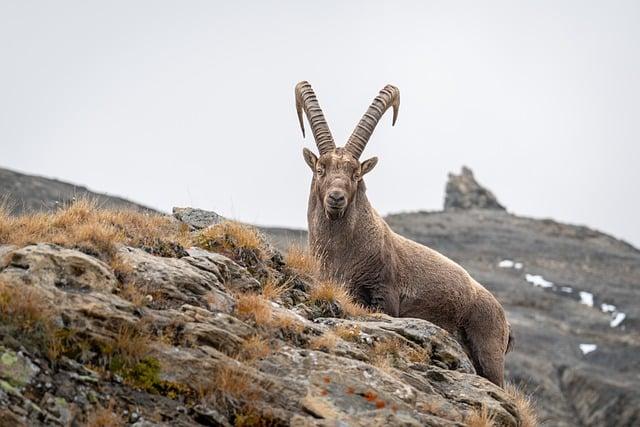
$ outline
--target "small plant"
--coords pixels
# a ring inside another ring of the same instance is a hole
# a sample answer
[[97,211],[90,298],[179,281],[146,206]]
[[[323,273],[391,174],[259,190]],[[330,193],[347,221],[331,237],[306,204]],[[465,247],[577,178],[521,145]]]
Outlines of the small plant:
[[258,232],[255,228],[233,221],[226,221],[206,228],[197,235],[195,239],[195,244],[203,249],[227,253],[250,252],[255,254],[259,259],[264,249],[264,244]]
[[125,423],[121,416],[117,414],[114,402],[111,400],[108,406],[104,407],[98,404],[94,410],[88,414],[85,425],[88,427],[115,427],[124,426]]
[[465,424],[469,427],[495,427],[495,416],[492,412],[491,414],[485,405],[484,405],[479,408],[475,408],[465,419]]
[[333,328],[333,332],[339,337],[346,341],[350,341],[354,342],[358,340],[361,334],[361,329],[359,325],[353,325],[341,324],[337,325]]
[[289,281],[283,284],[279,284],[277,280],[270,276],[264,281],[262,288],[262,294],[266,299],[271,300],[276,300],[280,298],[284,292],[286,292],[289,287]]
[[539,423],[535,407],[535,402],[532,397],[524,392],[521,387],[511,383],[506,383],[504,390],[513,400],[520,416],[521,424],[522,427],[535,427],[539,425]]
[[309,341],[309,348],[316,350],[321,350],[329,352],[333,350],[336,347],[338,338],[333,332],[327,331],[320,336],[312,337]]
[[342,284],[332,281],[326,280],[315,284],[312,289],[310,295],[310,303],[332,303],[337,304],[344,313],[349,316],[364,316],[370,314],[371,311],[354,301],[353,298]]
[[239,352],[238,357],[242,360],[251,362],[255,360],[264,358],[271,354],[272,350],[270,344],[266,339],[261,337],[258,335],[253,335],[244,341],[241,346]]
[[319,261],[311,254],[307,248],[303,248],[301,245],[295,244],[289,247],[284,258],[285,264],[298,273],[312,278],[317,277],[319,270]]
[[264,296],[256,294],[248,293],[246,294],[238,294],[236,297],[236,303],[235,312],[242,320],[252,320],[258,325],[266,325],[271,321],[272,315],[272,311],[270,303]]
[[416,348],[400,338],[387,338],[374,343],[370,352],[370,359],[372,364],[382,369],[387,369],[398,366],[400,362],[424,362],[428,357],[427,351],[421,348]]

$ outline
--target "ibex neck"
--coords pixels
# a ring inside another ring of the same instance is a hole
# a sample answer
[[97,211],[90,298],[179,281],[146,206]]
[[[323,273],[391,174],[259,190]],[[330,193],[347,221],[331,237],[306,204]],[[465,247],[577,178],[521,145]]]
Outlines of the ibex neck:
[[334,220],[327,219],[322,203],[312,189],[309,200],[308,211],[309,243],[311,249],[318,255],[325,257],[341,256],[355,247],[361,242],[371,241],[372,235],[380,228],[373,226],[382,220],[372,207],[366,195],[366,186],[361,182],[353,200],[342,218]]

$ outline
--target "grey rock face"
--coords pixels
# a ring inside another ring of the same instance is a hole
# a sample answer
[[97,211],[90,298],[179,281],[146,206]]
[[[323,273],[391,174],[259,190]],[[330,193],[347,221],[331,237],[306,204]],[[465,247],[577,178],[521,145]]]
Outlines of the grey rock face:
[[480,185],[475,179],[472,170],[463,165],[460,175],[456,175],[450,172],[446,188],[444,207],[445,210],[454,210],[459,209],[463,210],[478,209],[505,210],[505,207],[500,204],[492,192]]
[[[79,345],[80,353],[72,352],[50,365],[43,354],[21,354],[0,345],[0,416],[19,425],[61,425],[82,423],[98,403],[138,425],[237,425],[241,416],[275,425],[332,425],[371,426],[402,425],[461,426],[473,410],[486,406],[500,426],[518,426],[521,420],[510,395],[476,374],[462,347],[444,330],[422,319],[395,319],[378,313],[355,319],[309,319],[299,314],[311,311],[283,305],[284,298],[266,302],[267,320],[251,321],[259,306],[248,312],[236,311],[239,295],[251,295],[251,286],[262,286],[247,270],[221,255],[190,247],[187,257],[173,258],[156,256],[135,248],[122,247],[118,253],[120,268],[128,267],[127,281],[155,296],[152,302],[139,306],[125,299],[119,288],[123,286],[107,264],[75,250],[45,243],[21,248],[8,248],[0,272],[0,287],[29,288],[51,302],[54,324],[71,331],[64,346]],[[115,375],[113,358],[102,371],[95,371],[93,363],[100,363],[100,354],[113,346],[135,354],[137,345],[144,349],[138,361],[152,360],[157,365],[136,365]],[[358,331],[346,339],[335,336],[335,345],[321,350],[309,344],[315,339],[332,333],[340,326]],[[243,351],[255,349],[255,337],[260,335],[268,347],[258,358],[242,358]],[[389,354],[371,351],[378,343],[395,342]],[[403,350],[418,356],[406,359],[392,352]],[[244,415],[242,400],[252,403],[250,414]],[[156,369],[155,373],[137,374],[135,369]],[[229,391],[239,384],[246,388],[241,393]],[[144,335],[131,336],[129,331],[145,330]],[[225,383],[218,379],[231,375]]]
[[224,221],[226,219],[215,212],[187,207],[183,208],[177,207],[173,207],[173,214],[175,218],[191,227],[192,229],[197,230],[206,228]]

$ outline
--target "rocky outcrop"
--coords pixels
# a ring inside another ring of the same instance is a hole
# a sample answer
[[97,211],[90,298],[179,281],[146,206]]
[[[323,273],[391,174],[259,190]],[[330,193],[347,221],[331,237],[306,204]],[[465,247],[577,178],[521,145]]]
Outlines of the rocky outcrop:
[[[44,243],[20,247],[4,247],[0,273],[0,327],[0,418],[10,425],[78,425],[106,416],[115,424],[151,425],[276,425],[319,426],[336,425],[373,426],[399,425],[459,426],[484,407],[500,426],[517,426],[522,422],[512,397],[475,373],[462,347],[447,332],[428,322],[415,319],[396,319],[380,314],[336,318],[318,317],[308,292],[315,285],[289,269],[271,253],[260,258],[262,269],[243,265],[243,257],[234,258],[199,248],[188,248],[173,257],[160,257],[138,248],[122,246],[111,265],[75,249]],[[265,272],[287,286],[266,297]],[[20,323],[23,315],[30,323]],[[11,327],[22,331],[13,335]]]
[[505,210],[505,207],[500,204],[492,192],[480,185],[476,180],[471,169],[463,165],[460,175],[450,174],[446,185],[444,207],[445,210],[463,210],[476,209]]

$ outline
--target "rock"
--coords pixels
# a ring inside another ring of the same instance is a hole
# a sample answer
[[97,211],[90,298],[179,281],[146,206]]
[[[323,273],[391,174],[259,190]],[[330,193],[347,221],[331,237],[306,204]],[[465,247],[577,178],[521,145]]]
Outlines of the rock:
[[206,228],[212,225],[218,224],[226,220],[225,218],[212,211],[207,211],[199,209],[195,209],[190,207],[183,208],[177,207],[173,207],[173,216],[180,221],[188,225],[194,230],[198,230]]
[[[48,331],[58,353],[39,348],[28,351],[40,360],[39,365],[6,344],[0,350],[0,406],[9,410],[8,419],[30,425],[80,425],[99,412],[98,405],[134,425],[248,425],[459,426],[478,408],[487,408],[500,426],[518,426],[522,421],[511,397],[477,374],[463,349],[445,330],[420,319],[395,319],[381,314],[367,315],[354,319],[320,318],[313,321],[304,316],[314,313],[306,291],[314,285],[277,267],[271,258],[259,258],[257,268],[250,270],[222,255],[191,247],[182,258],[162,257],[134,247],[122,247],[117,251],[119,268],[126,272],[119,283],[109,265],[78,251],[45,244],[10,249],[0,269],[0,284],[16,289],[26,287],[42,295],[51,309],[52,330]],[[262,289],[258,271],[295,285],[297,306],[292,310],[282,301],[295,299],[290,295],[270,302],[257,295]],[[133,284],[141,295],[152,295],[151,302],[135,304],[125,299],[124,286]],[[242,312],[238,309],[242,293],[246,296]],[[315,345],[324,337],[327,343]],[[28,345],[26,339],[16,345]]]
[[463,165],[460,175],[456,175],[452,173],[449,174],[449,179],[446,185],[446,190],[444,206],[444,210],[451,210],[460,209],[464,210],[475,209],[505,210],[505,207],[500,204],[492,192],[480,185],[475,179],[472,170]]
[[31,383],[35,376],[40,372],[40,368],[36,365],[27,357],[21,353],[0,346],[0,379],[1,379],[9,383],[12,387],[22,388]]

